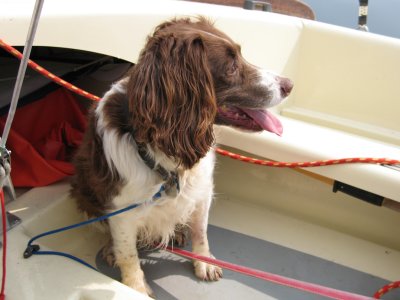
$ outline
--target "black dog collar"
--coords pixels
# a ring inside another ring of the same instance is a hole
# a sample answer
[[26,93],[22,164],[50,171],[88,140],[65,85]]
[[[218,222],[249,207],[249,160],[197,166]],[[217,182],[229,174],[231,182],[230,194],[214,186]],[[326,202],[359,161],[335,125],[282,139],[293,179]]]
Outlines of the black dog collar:
[[164,185],[164,190],[167,195],[172,197],[177,196],[180,190],[179,182],[179,178],[176,172],[171,172],[167,170],[162,166],[156,164],[153,158],[149,155],[145,145],[141,144],[138,144],[138,152],[141,158],[148,167],[156,172],[160,175],[164,182],[163,187]]

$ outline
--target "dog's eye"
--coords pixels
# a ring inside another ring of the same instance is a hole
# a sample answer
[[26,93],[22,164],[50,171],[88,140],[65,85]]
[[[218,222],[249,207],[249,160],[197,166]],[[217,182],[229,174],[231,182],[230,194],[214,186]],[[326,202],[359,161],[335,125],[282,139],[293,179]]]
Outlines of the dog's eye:
[[236,61],[234,60],[233,59],[232,63],[229,64],[227,70],[227,75],[229,76],[233,76],[237,74],[238,70],[238,65]]

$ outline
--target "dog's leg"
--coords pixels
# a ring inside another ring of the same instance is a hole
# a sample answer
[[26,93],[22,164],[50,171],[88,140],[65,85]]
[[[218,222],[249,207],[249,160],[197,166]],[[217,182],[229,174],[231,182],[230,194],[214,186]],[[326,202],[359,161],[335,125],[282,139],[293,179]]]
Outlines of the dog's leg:
[[[213,257],[209,249],[209,245],[207,236],[208,214],[209,209],[211,201],[211,196],[209,201],[201,202],[196,209],[192,215],[190,223],[192,243],[192,249],[193,253],[204,256],[209,257]],[[216,266],[211,265],[194,259],[193,263],[196,276],[202,280],[213,281],[219,280],[222,276],[222,269]]]
[[140,266],[140,262],[136,245],[137,235],[137,230],[129,217],[125,216],[115,216],[109,220],[111,235],[112,235],[113,249],[116,265],[120,268],[122,280],[122,283],[144,294],[151,296],[153,293],[151,289],[148,285],[145,279],[144,274]]
[[102,258],[106,261],[108,265],[112,267],[115,266],[115,258],[113,250],[113,246],[112,237],[110,236],[107,242],[104,246],[101,251]]

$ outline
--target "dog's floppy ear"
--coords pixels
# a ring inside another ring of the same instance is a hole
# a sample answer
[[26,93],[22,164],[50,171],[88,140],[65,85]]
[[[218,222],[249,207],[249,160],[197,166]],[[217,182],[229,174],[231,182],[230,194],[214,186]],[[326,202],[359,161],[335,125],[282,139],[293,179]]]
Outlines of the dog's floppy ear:
[[208,152],[214,141],[213,126],[216,113],[216,101],[212,78],[207,57],[206,47],[201,37],[185,33],[179,34],[170,33],[155,35],[149,39],[145,48],[142,52],[138,63],[132,70],[128,87],[129,103],[135,140],[140,143],[148,143],[162,151],[168,156],[174,158],[184,167],[190,168],[202,158]]

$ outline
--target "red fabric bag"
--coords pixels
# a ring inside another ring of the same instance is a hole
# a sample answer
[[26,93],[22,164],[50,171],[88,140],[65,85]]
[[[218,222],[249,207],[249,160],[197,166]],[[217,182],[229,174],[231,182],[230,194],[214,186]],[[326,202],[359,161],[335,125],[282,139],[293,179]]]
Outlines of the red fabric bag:
[[[7,142],[6,148],[11,151],[11,165],[12,167],[11,176],[14,186],[19,187],[34,187],[47,185],[58,181],[73,174],[74,170],[70,161],[74,151],[81,142],[86,125],[86,110],[78,102],[70,92],[62,88],[60,88],[41,99],[17,109]],[[7,115],[0,117],[0,130],[3,131]]]

